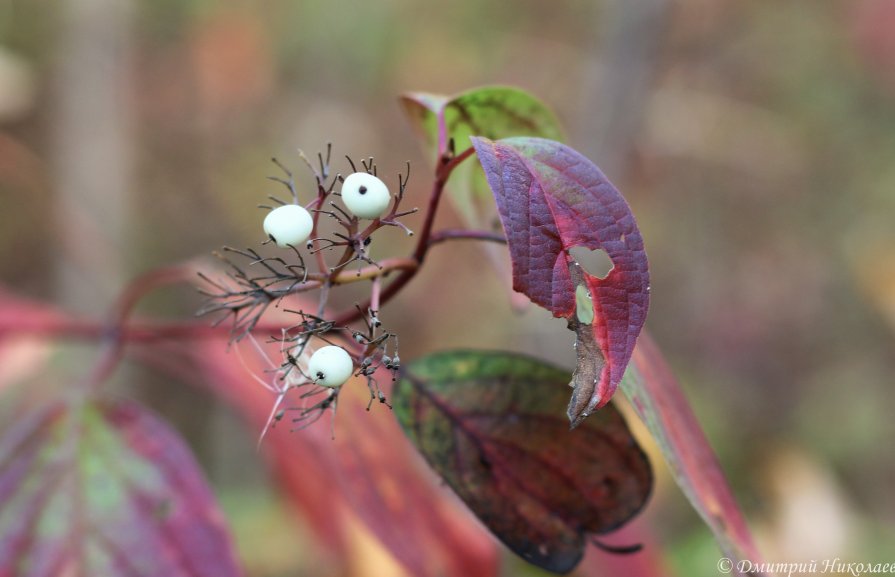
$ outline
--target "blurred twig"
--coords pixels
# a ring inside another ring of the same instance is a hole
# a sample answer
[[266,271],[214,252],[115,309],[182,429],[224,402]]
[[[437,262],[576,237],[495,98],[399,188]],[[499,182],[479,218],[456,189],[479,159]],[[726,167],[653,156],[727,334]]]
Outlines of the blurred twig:
[[634,147],[646,113],[652,84],[657,73],[660,61],[660,51],[670,10],[670,0],[642,0],[635,2],[617,0],[598,16],[603,33],[599,59],[594,59],[590,74],[590,81],[586,83],[584,106],[588,113],[578,115],[583,121],[582,133],[593,138],[586,151],[590,157],[595,159],[605,173],[618,179],[623,173],[628,156]]

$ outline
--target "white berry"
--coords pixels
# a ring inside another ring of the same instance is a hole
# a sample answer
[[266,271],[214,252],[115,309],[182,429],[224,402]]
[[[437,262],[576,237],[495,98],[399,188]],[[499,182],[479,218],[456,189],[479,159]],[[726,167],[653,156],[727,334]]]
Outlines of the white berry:
[[289,204],[274,209],[265,217],[263,225],[264,232],[275,241],[278,246],[285,248],[289,246],[299,247],[307,241],[313,227],[313,219],[307,210],[299,205]]
[[368,219],[375,219],[381,217],[386,211],[390,202],[390,193],[385,183],[374,175],[363,172],[357,172],[350,175],[345,179],[341,189],[342,200],[349,211],[358,217]]
[[316,350],[311,357],[308,364],[308,373],[315,383],[327,387],[338,387],[348,380],[354,372],[354,363],[349,354],[342,347],[329,345]]

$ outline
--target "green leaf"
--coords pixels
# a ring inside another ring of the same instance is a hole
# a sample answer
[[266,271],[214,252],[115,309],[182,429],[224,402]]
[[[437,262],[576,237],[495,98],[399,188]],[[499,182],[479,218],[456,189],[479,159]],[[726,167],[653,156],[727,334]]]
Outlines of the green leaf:
[[[429,159],[434,164],[445,150],[452,138],[458,153],[470,147],[470,136],[482,136],[493,140],[517,136],[537,136],[563,142],[564,133],[554,113],[546,104],[521,89],[504,86],[488,86],[470,90],[453,96],[444,96],[418,92],[405,94],[400,98],[403,108],[424,145]],[[480,166],[474,162],[464,162],[454,170],[448,188],[448,194],[466,227],[473,229],[500,232],[501,228],[495,203]],[[483,243],[482,247],[494,267],[505,277],[509,277],[510,265],[506,251],[497,246]]]
[[515,136],[537,136],[561,141],[564,137],[563,132],[555,115],[543,102],[521,89],[504,86],[487,86],[474,89],[452,96],[435,95],[421,92],[407,93],[401,97],[401,103],[418,133],[431,153],[433,163],[443,150],[439,149],[439,136],[440,125],[444,128],[443,142],[453,139],[458,153],[470,146],[469,136],[485,137],[493,140]]
[[5,569],[20,577],[43,575],[104,576],[164,575],[174,577],[227,577],[240,575],[222,516],[189,450],[169,427],[134,403],[123,402],[56,403],[18,420],[0,439],[0,575]]
[[394,408],[402,427],[427,460],[491,531],[521,557],[545,569],[559,573],[571,571],[581,559],[588,534],[604,534],[621,526],[643,507],[653,486],[650,465],[618,412],[610,404],[572,431],[564,415],[568,394],[569,372],[526,356],[499,352],[451,351],[428,356],[409,364],[393,392]]

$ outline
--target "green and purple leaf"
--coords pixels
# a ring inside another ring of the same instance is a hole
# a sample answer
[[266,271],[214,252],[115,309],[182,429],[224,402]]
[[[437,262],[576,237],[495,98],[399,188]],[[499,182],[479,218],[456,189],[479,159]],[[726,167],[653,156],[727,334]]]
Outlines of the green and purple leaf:
[[[558,142],[537,138],[516,138],[494,141],[483,138],[472,138],[475,149],[496,200],[512,259],[514,288],[557,316],[568,319],[570,329],[576,332],[578,358],[568,415],[573,427],[610,400],[623,376],[646,318],[649,302],[649,280],[648,263],[641,236],[632,212],[623,197],[594,164],[574,150]],[[604,279],[589,275],[573,258],[570,251],[576,247],[605,251],[614,266]]]
[[621,384],[622,389],[658,444],[676,481],[694,508],[712,531],[724,555],[736,562],[746,560],[758,563],[761,559],[742,513],[727,482],[716,456],[708,442],[678,382],[659,349],[647,332],[643,333],[634,352],[632,362]]
[[[564,137],[563,131],[553,111],[543,102],[521,89],[505,86],[487,86],[473,89],[453,96],[444,96],[418,92],[405,94],[401,98],[402,106],[421,141],[433,167],[452,140],[458,152],[470,147],[470,136],[482,136],[492,139],[508,138],[514,136],[536,136],[562,141]],[[467,228],[476,230],[501,231],[496,206],[480,166],[473,162],[463,162],[454,169],[448,185],[448,196]],[[506,251],[501,247],[491,244],[482,244],[482,249],[509,288],[510,264]]]
[[56,403],[17,421],[0,439],[0,575],[15,575],[19,577],[69,575],[73,577],[157,575],[172,577],[224,577],[240,575],[224,520],[203,477],[188,448],[168,426],[134,403],[120,402]]
[[566,401],[565,386],[569,373],[529,357],[508,353],[456,351],[430,355],[409,364],[393,392],[394,409],[407,434],[433,467],[492,532],[512,550],[533,564],[557,573],[569,572],[581,561],[588,534],[603,534],[617,529],[642,509],[650,493],[653,479],[649,463],[618,412],[609,405],[571,432],[562,414]]

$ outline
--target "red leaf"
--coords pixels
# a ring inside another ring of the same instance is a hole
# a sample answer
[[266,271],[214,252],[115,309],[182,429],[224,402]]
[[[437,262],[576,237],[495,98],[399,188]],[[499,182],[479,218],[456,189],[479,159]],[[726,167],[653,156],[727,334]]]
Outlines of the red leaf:
[[240,575],[222,516],[188,448],[169,427],[134,403],[58,403],[18,421],[0,439],[0,564],[0,575],[5,569],[20,577],[54,575],[128,577],[135,575],[164,575],[172,577],[223,577]]
[[[403,434],[393,415],[381,404],[366,412],[369,393],[361,381],[348,381],[340,395],[333,440],[328,416],[309,428],[291,434],[287,417],[265,437],[262,448],[271,459],[276,473],[284,488],[334,554],[343,556],[348,552],[344,536],[354,519],[359,519],[413,576],[492,577],[498,572],[497,548],[484,531],[456,501],[438,485],[438,481]],[[211,340],[195,345],[194,358],[203,370],[207,386],[233,404],[259,433],[268,417],[273,397],[258,383],[254,381],[223,340]],[[259,375],[267,368],[245,354],[249,368]],[[273,359],[281,353],[275,345],[267,349]]]
[[[514,288],[557,316],[566,318],[577,335],[578,365],[573,380],[574,390],[568,412],[573,427],[609,401],[621,380],[646,317],[649,301],[648,263],[641,236],[630,208],[621,195],[596,166],[580,154],[561,143],[539,138],[513,138],[494,142],[483,138],[472,138],[474,146],[496,200],[509,245],[513,266]],[[587,274],[574,260],[569,251],[576,247],[605,250],[614,266],[604,279]],[[593,321],[576,306],[576,289],[593,304]]]
[[659,349],[648,333],[643,333],[634,352],[632,364],[622,383],[623,390],[641,419],[646,424],[660,448],[678,485],[712,532],[725,556],[736,561],[746,560],[758,563],[762,559],[754,544],[748,527],[718,461],[701,428],[679,384]]

